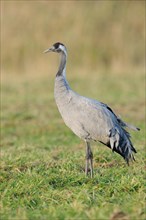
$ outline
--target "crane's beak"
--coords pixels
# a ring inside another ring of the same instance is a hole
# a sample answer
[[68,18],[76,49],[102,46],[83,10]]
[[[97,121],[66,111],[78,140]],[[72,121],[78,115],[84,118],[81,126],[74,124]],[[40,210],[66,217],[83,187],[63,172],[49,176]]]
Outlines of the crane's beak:
[[54,51],[54,47],[50,47],[52,48],[49,48],[42,52],[45,53],[46,53]]

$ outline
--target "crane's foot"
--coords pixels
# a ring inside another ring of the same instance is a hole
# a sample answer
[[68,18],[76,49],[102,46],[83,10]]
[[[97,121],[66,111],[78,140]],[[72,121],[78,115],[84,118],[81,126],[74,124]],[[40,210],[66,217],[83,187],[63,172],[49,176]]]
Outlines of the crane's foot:
[[93,153],[92,156],[89,160],[90,168],[90,173],[92,179],[93,177]]
[[90,176],[92,179],[94,175],[93,174],[93,168],[92,170],[89,166],[88,170],[85,166],[85,176],[91,175]]

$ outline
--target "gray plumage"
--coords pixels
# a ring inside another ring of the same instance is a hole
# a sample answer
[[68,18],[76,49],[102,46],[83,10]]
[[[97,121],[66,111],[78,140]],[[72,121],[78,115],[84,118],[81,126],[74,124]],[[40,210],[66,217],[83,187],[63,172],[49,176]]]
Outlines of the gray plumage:
[[[61,54],[61,59],[60,64],[55,80],[55,87],[54,91],[56,103],[60,113],[65,123],[75,134],[86,142],[86,165],[85,170],[86,176],[90,170],[92,178],[93,174],[93,155],[90,146],[90,141],[98,141],[102,143],[110,148],[114,151],[121,155],[126,161],[129,165],[129,159],[134,160],[133,152],[136,153],[136,151],[132,144],[130,139],[130,135],[125,129],[126,127],[130,128],[134,130],[139,130],[139,129],[122,121],[112,110],[112,109],[105,104],[101,102],[88,98],[82,96],[73,91],[70,87],[66,79],[66,66],[67,52],[66,48],[63,44],[59,43],[55,43],[52,47],[43,52],[51,52],[49,51],[57,52]],[[88,168],[90,164],[90,169]]]

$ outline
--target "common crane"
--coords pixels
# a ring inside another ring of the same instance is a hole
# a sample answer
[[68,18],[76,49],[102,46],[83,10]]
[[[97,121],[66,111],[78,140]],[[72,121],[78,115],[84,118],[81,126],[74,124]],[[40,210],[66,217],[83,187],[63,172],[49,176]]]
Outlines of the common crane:
[[90,172],[91,177],[93,177],[93,154],[90,145],[90,141],[98,141],[102,143],[123,157],[129,166],[129,160],[135,160],[132,152],[136,153],[136,151],[132,144],[130,138],[130,134],[125,130],[125,126],[134,130],[140,130],[140,129],[126,123],[119,118],[113,111],[109,106],[103,103],[80,95],[75,92],[70,88],[69,84],[66,79],[66,68],[67,54],[67,50],[64,44],[58,42],[48,49],[44,51],[44,53],[51,52],[56,52],[61,55],[61,59],[58,71],[56,75],[55,82],[55,86],[54,93],[57,106],[62,117],[66,125],[79,137],[85,141],[86,145],[86,159],[85,172],[86,176]]

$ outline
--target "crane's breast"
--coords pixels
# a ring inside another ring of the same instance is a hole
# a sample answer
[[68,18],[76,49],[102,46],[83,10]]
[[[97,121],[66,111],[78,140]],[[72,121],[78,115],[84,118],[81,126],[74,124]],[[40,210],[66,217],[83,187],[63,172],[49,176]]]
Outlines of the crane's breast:
[[104,142],[102,143],[107,143],[109,140],[109,136],[108,136],[110,128],[111,128],[110,121],[111,120],[107,120],[107,116],[103,112],[101,108],[92,104],[87,101],[89,100],[85,98],[72,91],[72,90],[59,85],[59,87],[56,86],[55,91],[55,98],[57,106],[62,117],[66,125],[78,136],[83,139],[98,140]]

